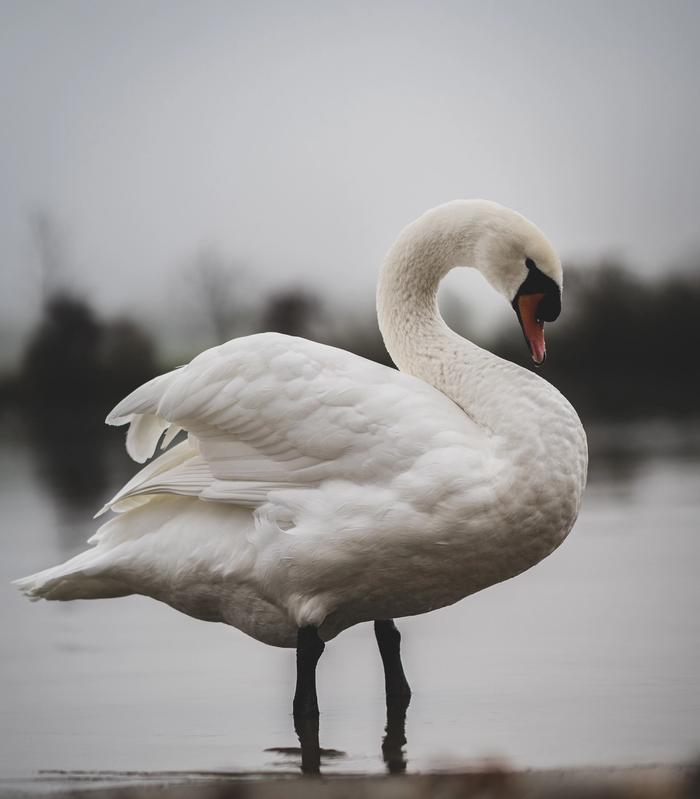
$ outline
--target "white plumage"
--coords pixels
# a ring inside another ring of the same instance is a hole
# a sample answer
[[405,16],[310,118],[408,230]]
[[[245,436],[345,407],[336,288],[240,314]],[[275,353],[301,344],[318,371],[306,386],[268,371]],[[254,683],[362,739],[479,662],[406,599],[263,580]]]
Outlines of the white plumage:
[[121,402],[107,418],[109,424],[128,424],[127,449],[135,461],[149,460],[165,432],[165,445],[182,429],[188,437],[143,468],[105,507],[117,512],[90,540],[94,547],[63,564],[17,582],[30,597],[63,600],[143,593],[198,618],[225,622],[268,644],[294,647],[298,627],[316,626],[325,641],[354,623],[421,613],[442,606],[527,569],[553,550],[573,526],[585,482],[587,458],[584,432],[572,407],[551,385],[528,371],[493,356],[448,330],[437,312],[435,297],[439,281],[453,265],[474,265],[511,302],[527,277],[526,257],[558,288],[562,273],[554,251],[536,227],[513,212],[486,201],[457,201],[433,210],[407,228],[387,256],[378,291],[379,320],[389,350],[401,371],[392,370],[341,350],[297,338],[268,333],[237,339],[202,353],[188,365],[150,381]]

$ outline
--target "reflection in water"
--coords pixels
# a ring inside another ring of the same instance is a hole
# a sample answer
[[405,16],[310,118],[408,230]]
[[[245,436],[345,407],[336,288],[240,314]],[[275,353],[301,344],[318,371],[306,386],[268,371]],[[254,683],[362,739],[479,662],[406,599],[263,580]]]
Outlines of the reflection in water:
[[25,422],[30,434],[30,441],[38,466],[38,474],[56,500],[57,504],[79,509],[94,506],[105,491],[107,484],[106,453],[107,440],[102,430],[103,420],[96,415],[94,407],[90,406],[60,413],[49,413],[45,407],[35,403],[24,409]]
[[411,700],[410,696],[387,697],[387,718],[385,730],[385,736],[382,743],[382,750],[383,760],[390,774],[400,774],[406,772],[407,762],[403,748],[407,742],[405,732],[406,713]]
[[589,484],[607,484],[622,493],[633,488],[633,483],[654,463],[660,459],[671,460],[677,463],[684,462],[697,465],[700,454],[700,425],[695,421],[689,421],[683,424],[660,420],[644,420],[625,424],[606,424],[601,422],[586,425],[589,448]]
[[319,716],[306,717],[296,716],[294,720],[295,731],[299,739],[300,747],[273,747],[265,749],[265,751],[283,755],[301,758],[300,767],[301,773],[307,775],[319,775],[322,759],[333,760],[345,757],[347,753],[334,749],[321,749],[319,738]]
[[56,528],[60,553],[65,556],[73,555],[75,548],[83,544],[85,539],[85,525],[115,489],[130,478],[136,468],[125,453],[122,432],[105,427],[102,411],[89,404],[78,404],[72,409],[50,410],[38,400],[27,404],[23,410],[23,420],[36,469],[36,473],[51,497],[58,517]]
[[[320,775],[323,760],[336,760],[346,757],[346,752],[334,749],[325,749],[320,747],[319,732],[319,716],[305,717],[297,716],[294,720],[295,730],[300,742],[300,747],[271,747],[264,751],[289,756],[300,757],[300,770],[303,775]],[[387,712],[384,738],[381,745],[382,757],[389,774],[401,774],[406,771],[407,762],[403,748],[407,741],[405,734],[406,713],[410,702],[410,696],[387,698]]]
[[300,743],[301,765],[301,773],[307,775],[319,775],[322,758],[333,759],[345,757],[345,753],[334,749],[321,749],[319,739],[319,716],[311,717],[295,717],[294,726]]

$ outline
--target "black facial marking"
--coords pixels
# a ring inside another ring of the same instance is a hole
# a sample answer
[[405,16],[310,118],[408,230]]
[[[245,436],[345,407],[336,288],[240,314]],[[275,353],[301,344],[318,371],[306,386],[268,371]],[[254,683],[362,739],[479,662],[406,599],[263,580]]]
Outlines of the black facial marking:
[[528,257],[525,262],[528,271],[528,275],[520,287],[512,303],[514,309],[519,314],[517,301],[520,296],[540,293],[545,294],[537,307],[537,318],[542,321],[552,322],[559,316],[561,309],[561,295],[559,287],[554,280],[543,273],[532,259]]

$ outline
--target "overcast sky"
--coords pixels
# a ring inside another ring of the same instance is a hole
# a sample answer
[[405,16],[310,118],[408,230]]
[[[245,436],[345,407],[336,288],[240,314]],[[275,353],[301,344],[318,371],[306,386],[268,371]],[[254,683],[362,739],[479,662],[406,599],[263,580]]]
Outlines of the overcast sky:
[[428,207],[456,197],[486,197],[516,208],[541,226],[565,258],[618,252],[649,274],[698,249],[700,16],[699,2],[505,2],[361,2],[234,2],[4,0],[0,1],[0,306],[4,329],[36,308],[35,259],[27,217],[34,208],[48,209],[64,232],[75,279],[104,310],[168,308],[185,261],[201,248],[216,248],[248,266],[264,284],[277,285],[303,280],[333,295],[372,298],[378,265],[400,228]]

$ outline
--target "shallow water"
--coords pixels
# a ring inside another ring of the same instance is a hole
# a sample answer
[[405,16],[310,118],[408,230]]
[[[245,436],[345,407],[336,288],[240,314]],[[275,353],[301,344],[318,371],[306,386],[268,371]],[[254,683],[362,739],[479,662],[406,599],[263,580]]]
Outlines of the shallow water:
[[[683,761],[700,751],[700,524],[700,458],[657,447],[657,451],[596,459],[580,520],[560,550],[530,572],[428,616],[402,620],[404,663],[414,694],[406,719],[404,758],[408,772],[457,766],[495,757],[517,768]],[[294,652],[266,647],[227,627],[195,621],[151,600],[136,598],[60,604],[29,603],[7,582],[74,555],[95,527],[90,514],[124,477],[124,461],[106,444],[93,481],[84,491],[66,495],[60,454],[30,449],[20,437],[0,445],[3,551],[0,563],[1,645],[0,778],[22,780],[43,770],[295,772],[300,763],[290,710],[294,676]],[[370,624],[348,630],[328,645],[319,667],[320,745],[343,754],[323,758],[323,772],[381,772],[385,714],[381,666]]]

